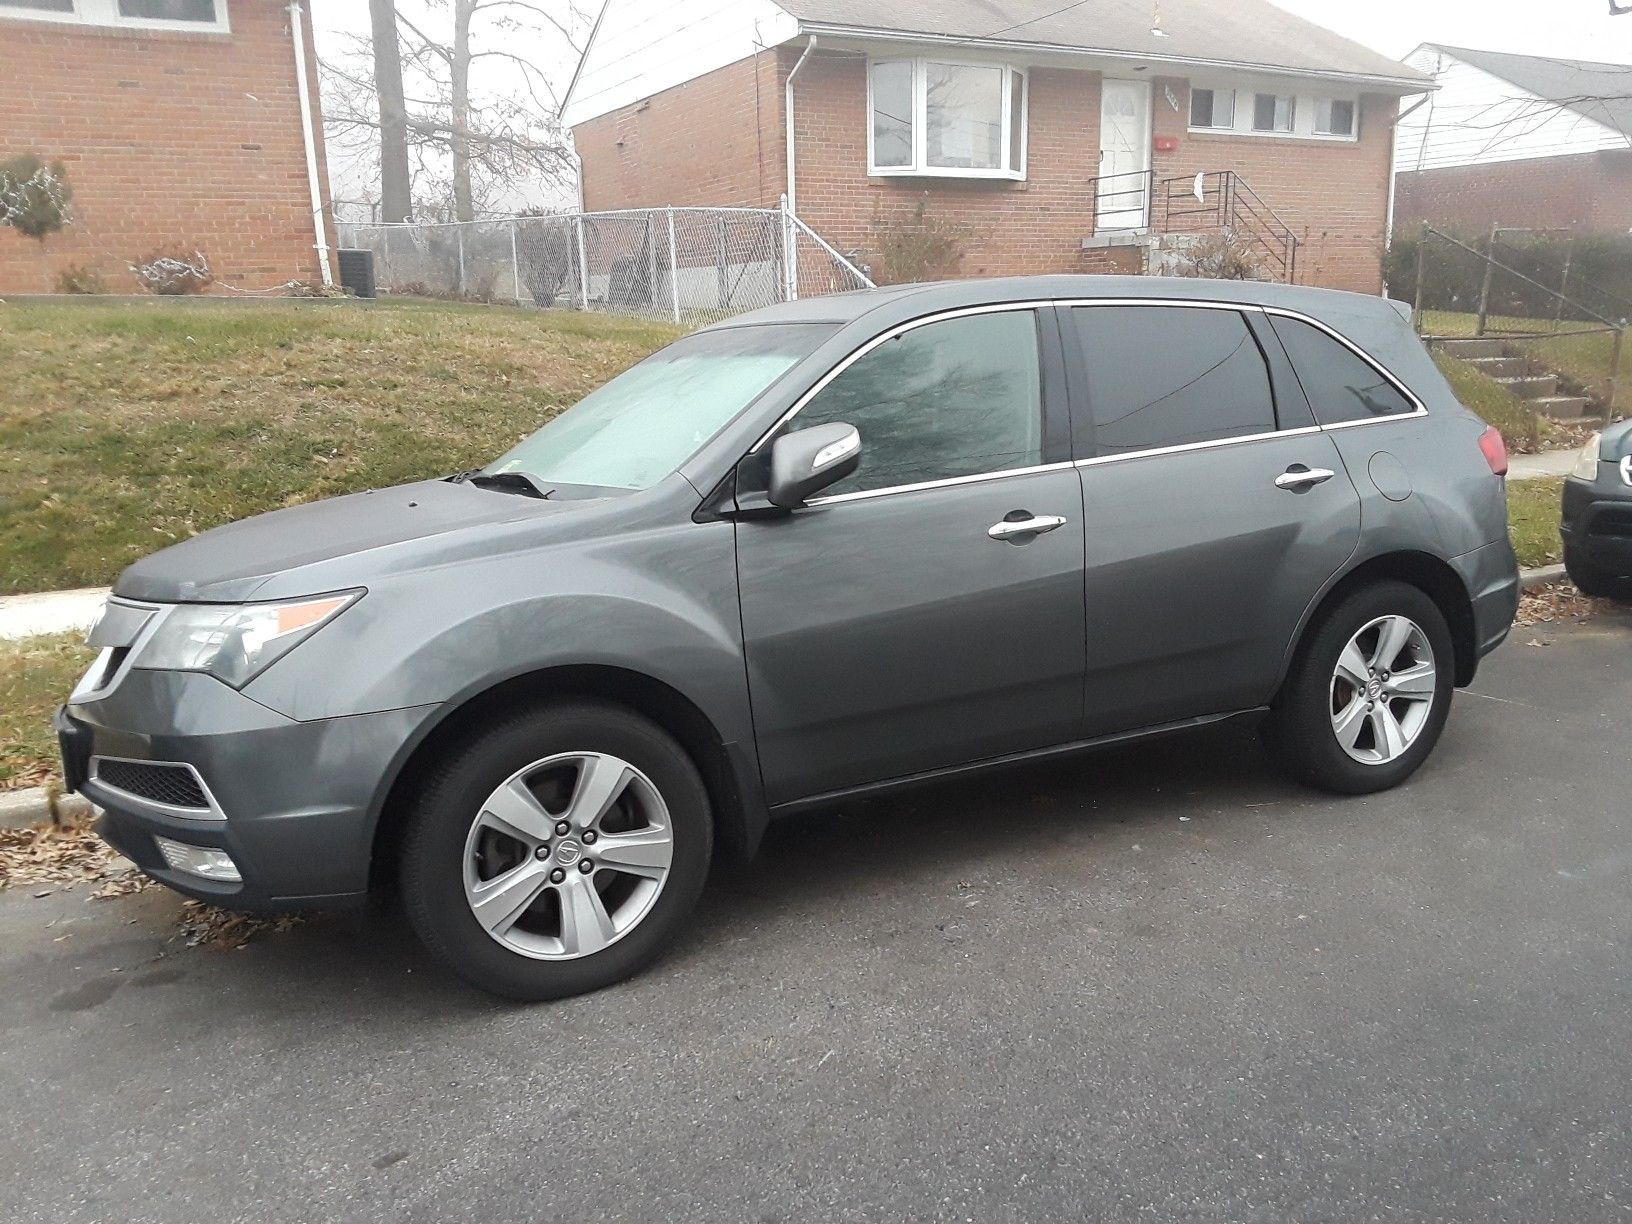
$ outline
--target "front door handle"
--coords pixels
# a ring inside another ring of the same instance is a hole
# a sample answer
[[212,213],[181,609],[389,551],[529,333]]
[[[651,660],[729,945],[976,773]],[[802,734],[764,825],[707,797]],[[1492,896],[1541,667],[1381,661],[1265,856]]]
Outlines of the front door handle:
[[1065,525],[1068,520],[1058,516],[1029,516],[1017,519],[1006,519],[995,524],[988,530],[989,538],[1001,541],[1012,540],[1018,537],[1030,537],[1053,531]]
[[1301,465],[1294,465],[1275,479],[1275,486],[1284,490],[1300,492],[1333,478],[1336,474],[1333,470],[1317,468],[1311,469]]

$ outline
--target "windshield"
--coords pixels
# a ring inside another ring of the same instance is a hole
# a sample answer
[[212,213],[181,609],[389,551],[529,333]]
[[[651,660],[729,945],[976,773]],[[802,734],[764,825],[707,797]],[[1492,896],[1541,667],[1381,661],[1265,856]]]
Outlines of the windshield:
[[672,473],[790,367],[814,350],[835,328],[829,324],[747,326],[695,334],[671,344],[610,381],[555,418],[484,470],[487,474],[525,473],[541,482],[630,490],[647,489]]

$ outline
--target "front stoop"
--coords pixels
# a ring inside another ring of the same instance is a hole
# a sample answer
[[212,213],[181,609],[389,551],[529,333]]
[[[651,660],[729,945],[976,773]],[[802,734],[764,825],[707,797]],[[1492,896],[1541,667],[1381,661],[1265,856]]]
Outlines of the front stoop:
[[1598,419],[1591,414],[1591,403],[1587,397],[1559,394],[1559,376],[1551,373],[1538,375],[1529,373],[1528,363],[1521,357],[1512,355],[1501,339],[1469,338],[1465,339],[1441,339],[1434,342],[1435,346],[1472,366],[1524,400],[1539,414],[1564,425],[1578,426],[1595,424]]

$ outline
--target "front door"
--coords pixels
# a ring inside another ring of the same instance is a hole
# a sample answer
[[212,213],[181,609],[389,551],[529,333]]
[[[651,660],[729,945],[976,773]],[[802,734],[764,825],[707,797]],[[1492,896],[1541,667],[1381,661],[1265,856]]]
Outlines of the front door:
[[1097,219],[1098,230],[1136,229],[1146,226],[1148,217],[1148,175],[1151,147],[1151,95],[1149,82],[1108,79],[1102,81]]
[[1013,309],[928,321],[866,350],[793,416],[785,431],[843,420],[857,428],[863,443],[858,471],[787,517],[739,521],[737,542],[743,633],[757,744],[768,798],[774,804],[1067,741],[1079,734],[1084,640],[1080,481],[1069,460],[1062,387],[1044,377],[1040,345],[1058,346],[1050,311]]

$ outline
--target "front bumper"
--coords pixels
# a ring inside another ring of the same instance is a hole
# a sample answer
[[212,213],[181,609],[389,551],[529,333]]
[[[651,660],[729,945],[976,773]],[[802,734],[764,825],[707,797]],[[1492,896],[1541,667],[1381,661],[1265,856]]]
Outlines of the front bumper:
[[1570,553],[1596,568],[1618,576],[1632,575],[1632,487],[1622,481],[1617,464],[1601,463],[1599,479],[1591,482],[1575,477],[1566,478],[1562,499],[1561,536]]
[[[378,797],[384,782],[435,706],[307,722],[289,720],[207,675],[133,670],[106,696],[61,708],[55,718],[67,784],[105,811],[96,830],[151,877],[186,895],[238,910],[265,911],[342,906],[366,896]],[[207,789],[211,807],[193,812],[109,785],[91,765],[99,757],[131,763],[170,763],[191,766]],[[184,845],[224,850],[238,867],[240,882],[213,880],[170,868],[155,839],[163,837]]]

